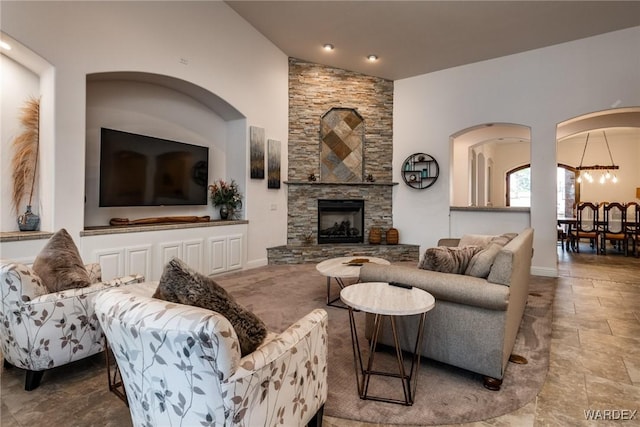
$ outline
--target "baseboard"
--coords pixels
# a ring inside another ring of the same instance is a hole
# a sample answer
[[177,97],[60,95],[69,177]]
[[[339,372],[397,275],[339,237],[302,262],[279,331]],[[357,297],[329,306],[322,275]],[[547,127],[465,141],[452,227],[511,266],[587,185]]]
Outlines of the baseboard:
[[247,261],[246,265],[245,265],[244,269],[251,269],[260,267],[264,266],[268,264],[268,259],[266,258],[261,258],[263,259],[258,259],[250,261]]
[[549,277],[558,277],[558,267],[554,268],[540,267],[532,266],[530,270],[531,275]]

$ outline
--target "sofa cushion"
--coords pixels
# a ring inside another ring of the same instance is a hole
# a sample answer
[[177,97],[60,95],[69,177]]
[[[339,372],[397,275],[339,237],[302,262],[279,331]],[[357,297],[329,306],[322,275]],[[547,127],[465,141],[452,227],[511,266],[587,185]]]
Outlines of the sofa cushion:
[[495,236],[491,239],[490,243],[496,243],[502,245],[500,246],[504,246],[507,244],[512,240],[519,234],[516,233],[505,233],[498,236]]
[[464,234],[460,239],[458,245],[459,247],[470,246],[474,246],[487,247],[492,240],[497,236],[493,235],[469,234]]
[[68,289],[80,288],[89,286],[91,282],[89,275],[83,263],[77,248],[68,232],[63,228],[56,232],[49,240],[45,246],[37,256],[32,267],[50,292],[56,292]]
[[173,258],[165,267],[153,297],[171,302],[200,307],[214,311],[222,315],[229,320],[237,335],[242,356],[252,353],[264,340],[267,334],[266,326],[256,315],[238,304],[231,295],[211,278],[201,274],[192,269],[188,265],[178,258]]
[[464,274],[480,278],[486,278],[488,277],[495,259],[503,246],[497,243],[490,243],[487,247],[476,253],[470,261]]
[[[490,283],[485,279],[464,275],[455,275],[421,269],[406,265],[382,265],[369,263],[361,267],[359,277],[361,282],[395,282],[410,285],[424,290],[432,294],[436,299],[436,311],[441,310],[450,303],[467,305],[467,306],[493,310],[507,310],[510,290],[504,286]],[[448,303],[442,305],[443,301]]]
[[516,233],[506,233],[498,236],[492,236],[487,246],[473,256],[464,274],[486,279],[489,275],[492,267],[497,256],[501,249],[517,235]]
[[441,246],[427,249],[423,255],[418,265],[418,268],[434,271],[447,273],[462,274],[466,271],[469,263],[475,254],[479,252],[482,248],[478,246],[452,247]]

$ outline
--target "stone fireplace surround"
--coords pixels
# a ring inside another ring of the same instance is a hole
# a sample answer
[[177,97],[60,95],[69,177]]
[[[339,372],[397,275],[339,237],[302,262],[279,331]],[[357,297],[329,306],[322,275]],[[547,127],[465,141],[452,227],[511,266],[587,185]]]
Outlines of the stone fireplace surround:
[[[360,255],[381,257],[393,262],[400,261],[417,261],[419,256],[419,245],[387,245],[384,239],[385,231],[392,227],[392,191],[394,183],[342,183],[296,182],[285,182],[288,188],[288,228],[287,245],[268,248],[268,264],[281,264],[307,262],[319,262],[330,257]],[[335,199],[364,200],[365,207],[364,230],[364,244],[349,243],[327,244],[318,244],[316,240],[317,232],[317,199]],[[375,226],[382,229],[383,243],[378,245],[368,244],[370,228]],[[313,242],[305,243],[305,236],[313,236]]]

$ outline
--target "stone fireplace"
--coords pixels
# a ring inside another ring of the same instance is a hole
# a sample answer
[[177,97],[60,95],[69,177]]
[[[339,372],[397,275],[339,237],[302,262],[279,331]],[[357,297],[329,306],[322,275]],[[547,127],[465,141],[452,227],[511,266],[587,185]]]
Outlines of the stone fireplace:
[[318,244],[353,243],[364,243],[364,200],[335,200],[318,200],[318,215],[317,240]]
[[[369,245],[369,230],[374,226],[386,231],[393,226],[392,204],[394,183],[392,179],[393,81],[289,58],[289,124],[287,202],[287,245],[267,249],[269,263],[317,262],[332,256],[363,255],[382,256],[392,261],[417,260],[419,247],[415,245],[384,245]],[[335,210],[329,217],[328,224],[318,220],[318,200],[358,201],[363,206],[360,214],[350,213],[347,218],[337,219]],[[349,221],[349,228],[359,228],[357,241],[336,242],[321,229],[331,229],[335,224],[338,233],[343,221]]]

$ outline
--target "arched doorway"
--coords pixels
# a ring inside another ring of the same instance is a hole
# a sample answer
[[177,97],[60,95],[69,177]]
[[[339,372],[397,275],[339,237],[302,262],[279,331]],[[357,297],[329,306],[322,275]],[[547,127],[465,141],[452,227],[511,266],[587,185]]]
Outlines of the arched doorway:
[[595,178],[592,183],[586,181],[582,183],[577,201],[588,201],[596,203],[604,201],[617,201],[623,203],[635,201],[636,189],[640,187],[640,176],[637,172],[640,165],[640,106],[601,111],[587,114],[560,123],[557,128],[557,162],[575,169],[582,163],[586,165],[608,165],[612,162],[620,168],[615,171],[617,182],[610,180],[600,183],[600,176],[606,174],[607,170],[597,170],[590,171]]

